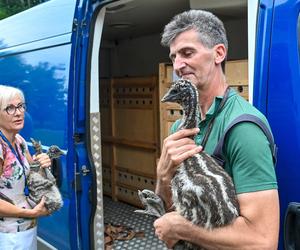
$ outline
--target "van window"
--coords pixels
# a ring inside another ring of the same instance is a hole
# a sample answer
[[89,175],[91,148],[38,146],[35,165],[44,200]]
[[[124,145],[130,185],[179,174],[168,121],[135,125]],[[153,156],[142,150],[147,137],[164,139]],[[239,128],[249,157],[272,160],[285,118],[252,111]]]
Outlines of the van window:
[[0,0],[0,20],[18,13],[35,6],[39,4],[43,3],[50,0],[28,0],[24,1],[16,0]]

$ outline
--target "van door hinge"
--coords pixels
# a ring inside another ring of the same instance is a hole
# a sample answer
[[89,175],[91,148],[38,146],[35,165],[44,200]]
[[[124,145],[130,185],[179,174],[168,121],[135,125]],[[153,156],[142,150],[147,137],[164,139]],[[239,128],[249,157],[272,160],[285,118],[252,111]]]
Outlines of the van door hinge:
[[72,30],[75,31],[77,30],[78,24],[78,20],[75,18],[73,21],[73,25]]
[[73,139],[75,143],[79,143],[83,141],[83,138],[84,134],[80,133],[76,133],[73,135]]
[[87,36],[88,32],[87,28],[87,24],[86,19],[83,19],[81,22],[80,27],[81,31],[81,35],[84,37],[85,36]]
[[82,20],[81,24],[81,28],[84,29],[87,25],[87,23],[85,19],[83,20]]

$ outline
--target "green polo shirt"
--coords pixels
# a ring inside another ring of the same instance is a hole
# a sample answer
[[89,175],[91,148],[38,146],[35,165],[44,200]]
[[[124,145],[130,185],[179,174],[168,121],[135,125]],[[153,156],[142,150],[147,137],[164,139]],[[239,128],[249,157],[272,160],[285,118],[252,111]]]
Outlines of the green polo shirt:
[[[250,122],[242,122],[230,130],[223,147],[223,151],[225,162],[225,169],[233,179],[237,194],[258,191],[273,189],[277,189],[277,184],[274,166],[271,152],[268,140],[262,130],[256,125]],[[219,140],[229,123],[241,114],[251,114],[258,117],[269,126],[265,116],[232,89],[231,89],[226,102],[222,110],[215,119],[214,124],[204,150],[209,154],[212,154]],[[216,112],[223,97],[217,96],[206,114],[206,118],[199,123],[200,132],[195,138],[196,144],[200,145],[205,134],[210,121]],[[180,122],[178,119],[171,128],[171,134],[176,131]]]

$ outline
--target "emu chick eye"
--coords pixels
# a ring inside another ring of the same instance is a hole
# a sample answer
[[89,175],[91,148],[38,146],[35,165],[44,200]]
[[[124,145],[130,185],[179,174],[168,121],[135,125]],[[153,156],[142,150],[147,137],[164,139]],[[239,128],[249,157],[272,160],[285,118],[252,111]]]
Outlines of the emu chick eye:
[[177,94],[178,92],[178,90],[177,89],[173,89],[171,92],[171,94]]

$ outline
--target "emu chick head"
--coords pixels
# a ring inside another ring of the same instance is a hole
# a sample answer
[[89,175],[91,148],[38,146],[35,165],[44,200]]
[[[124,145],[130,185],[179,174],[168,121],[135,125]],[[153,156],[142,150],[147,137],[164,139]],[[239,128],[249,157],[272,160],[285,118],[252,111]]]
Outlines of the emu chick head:
[[181,105],[183,109],[183,117],[179,126],[178,129],[193,128],[198,127],[199,122],[200,118],[199,107],[198,95],[198,91],[195,85],[188,80],[184,79],[180,79],[174,82],[173,82],[168,92],[164,96],[160,102],[170,102],[177,103]]
[[54,145],[53,145],[51,146],[50,146],[47,153],[50,159],[54,159],[58,158],[62,155],[64,155],[64,153],[58,146]]

